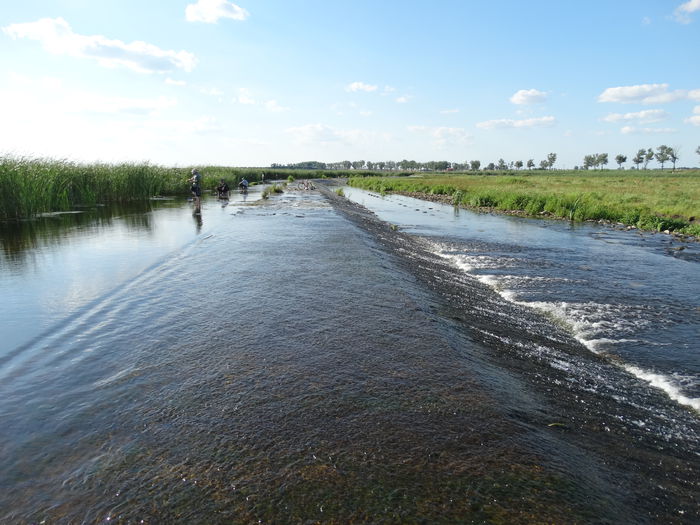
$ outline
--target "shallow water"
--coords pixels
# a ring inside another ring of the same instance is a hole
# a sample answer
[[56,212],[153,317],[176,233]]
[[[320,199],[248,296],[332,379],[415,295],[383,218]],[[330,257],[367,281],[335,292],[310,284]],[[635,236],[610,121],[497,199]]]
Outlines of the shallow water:
[[462,239],[444,233],[389,240],[338,212],[317,192],[289,192],[264,202],[205,203],[199,218],[185,202],[161,202],[139,211],[100,214],[53,230],[37,229],[9,245],[3,233],[2,288],[12,294],[4,303],[0,366],[0,521],[10,523],[135,523],[436,522],[692,522],[697,518],[698,424],[689,411],[576,344],[567,331],[498,294],[460,270],[451,258],[467,255]]
[[563,324],[593,352],[609,355],[629,371],[661,388],[675,400],[700,411],[700,243],[683,243],[667,235],[615,230],[603,226],[472,213],[449,206],[396,195],[383,196],[346,187],[346,195],[377,213],[382,219],[399,226],[404,230],[429,238],[435,252],[466,273],[491,286],[509,301],[529,306],[545,313]]

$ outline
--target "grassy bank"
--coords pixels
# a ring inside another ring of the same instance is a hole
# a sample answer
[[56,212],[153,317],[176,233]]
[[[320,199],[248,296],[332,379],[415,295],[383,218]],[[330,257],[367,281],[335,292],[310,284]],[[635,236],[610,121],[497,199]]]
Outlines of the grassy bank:
[[550,173],[493,175],[431,175],[407,178],[352,178],[349,185],[379,192],[411,192],[448,196],[453,204],[470,207],[489,208],[501,211],[518,211],[531,216],[545,215],[579,221],[598,220],[617,222],[647,230],[663,231],[668,230],[700,236],[700,170],[675,173],[655,171],[645,172],[585,172],[575,171]]
[[[85,164],[62,160],[28,158],[1,156],[0,161],[0,220],[28,218],[39,213],[70,210],[77,206],[92,205],[99,203],[122,202],[144,200],[156,195],[189,195],[189,187],[187,183],[192,167],[167,167],[143,163],[108,164],[104,163]],[[370,173],[312,170],[250,168],[236,168],[217,166],[197,166],[203,176],[203,186],[205,191],[214,189],[222,177],[233,188],[244,178],[253,183],[261,181],[264,174],[266,180],[287,179],[291,174],[295,179],[306,178],[341,177],[351,174],[366,175]]]

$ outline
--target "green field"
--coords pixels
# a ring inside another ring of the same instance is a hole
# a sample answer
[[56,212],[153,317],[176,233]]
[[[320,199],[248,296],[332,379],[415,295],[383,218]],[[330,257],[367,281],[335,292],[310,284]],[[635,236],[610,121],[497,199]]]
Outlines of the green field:
[[573,171],[538,172],[478,175],[462,174],[453,175],[433,174],[415,177],[352,178],[349,183],[353,186],[379,192],[410,192],[448,196],[453,204],[476,208],[487,208],[500,211],[515,211],[531,216],[548,216],[578,221],[601,220],[621,223],[647,230],[672,231],[700,236],[700,170],[690,170],[673,173],[669,171],[607,171]]

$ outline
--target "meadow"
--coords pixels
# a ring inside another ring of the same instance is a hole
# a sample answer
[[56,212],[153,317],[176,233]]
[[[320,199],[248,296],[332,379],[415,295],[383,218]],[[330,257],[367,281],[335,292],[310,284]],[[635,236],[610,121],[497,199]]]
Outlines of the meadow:
[[624,224],[646,230],[663,231],[667,230],[700,236],[700,169],[675,172],[654,170],[606,171],[543,171],[521,173],[515,172],[472,175],[468,174],[436,174],[402,178],[353,178],[348,182],[352,186],[379,192],[401,192],[445,196],[455,205],[467,207],[519,213],[530,216],[547,216],[578,221],[601,220]]

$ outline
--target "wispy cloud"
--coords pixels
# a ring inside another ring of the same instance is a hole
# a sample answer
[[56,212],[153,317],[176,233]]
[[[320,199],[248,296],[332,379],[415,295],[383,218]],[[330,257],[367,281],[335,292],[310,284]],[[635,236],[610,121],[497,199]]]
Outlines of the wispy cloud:
[[169,85],[180,86],[185,86],[186,82],[182,80],[176,80],[169,77],[167,78],[166,78],[164,82]]
[[473,138],[464,128],[450,127],[411,126],[406,129],[413,133],[423,134],[431,138],[433,145],[439,148],[445,147],[449,145],[463,145],[470,144]]
[[598,102],[656,104],[666,103],[679,100],[700,98],[700,90],[677,90],[669,91],[669,86],[666,82],[661,84],[647,84],[606,88],[598,97]]
[[351,92],[373,92],[377,90],[379,86],[363,83],[365,82],[356,81],[345,87],[346,91]]
[[204,88],[200,89],[201,93],[209,96],[220,97],[224,95],[224,92],[217,88],[213,87],[214,88]]
[[280,106],[277,101],[273,99],[274,100],[268,100],[265,104],[265,108],[270,112],[276,112],[274,113],[287,111],[291,108]]
[[658,109],[647,110],[622,114],[618,113],[613,113],[608,115],[602,119],[603,121],[613,123],[636,121],[640,123],[652,123],[664,120],[669,116],[666,111]]
[[399,97],[398,97],[395,99],[396,103],[404,104],[407,103],[411,100],[412,96],[408,95],[404,95]]
[[644,127],[626,126],[621,129],[621,133],[626,135],[629,134],[643,134],[647,135],[654,134],[669,134],[676,133],[678,130],[671,128],[654,128]]
[[115,68],[122,67],[141,73],[166,73],[178,68],[188,72],[195,67],[197,61],[194,54],[184,51],[163,50],[156,46],[142,41],[127,43],[98,35],[82,35],[75,33],[64,19],[60,18],[44,18],[35,22],[9,25],[3,28],[3,32],[15,39],[24,38],[39,41],[45,50],[53,54],[71,56],[96,60],[103,67]]
[[529,90],[520,90],[515,93],[509,100],[514,104],[519,105],[527,105],[539,103],[546,101],[547,97],[547,93],[540,91],[536,89],[531,89]]
[[693,111],[693,116],[689,117],[690,118],[685,119],[685,122],[691,124],[695,126],[700,126],[700,106],[695,106],[694,110]]
[[452,109],[448,109],[442,110],[441,109],[440,114],[455,114],[460,112],[460,110],[456,108]]
[[377,132],[355,129],[340,129],[318,123],[289,128],[285,132],[292,136],[293,143],[307,145],[316,145],[323,146],[335,143],[350,145],[365,144],[363,145],[373,144],[380,140],[387,140],[389,136]]
[[256,104],[255,99],[251,97],[250,91],[246,88],[239,88],[239,96],[234,100],[241,104],[248,105],[252,105]]
[[509,128],[523,128],[546,127],[553,126],[556,122],[555,117],[551,116],[517,120],[511,119],[498,119],[481,122],[476,124],[478,128],[490,130],[490,129]]
[[700,0],[690,0],[680,5],[675,9],[674,14],[675,17],[678,22],[684,24],[688,24],[692,21],[689,15],[697,11],[700,11]]
[[231,2],[224,0],[200,0],[196,3],[187,5],[185,11],[186,21],[192,22],[216,23],[219,19],[226,18],[241,21],[246,20],[250,15],[248,11]]

